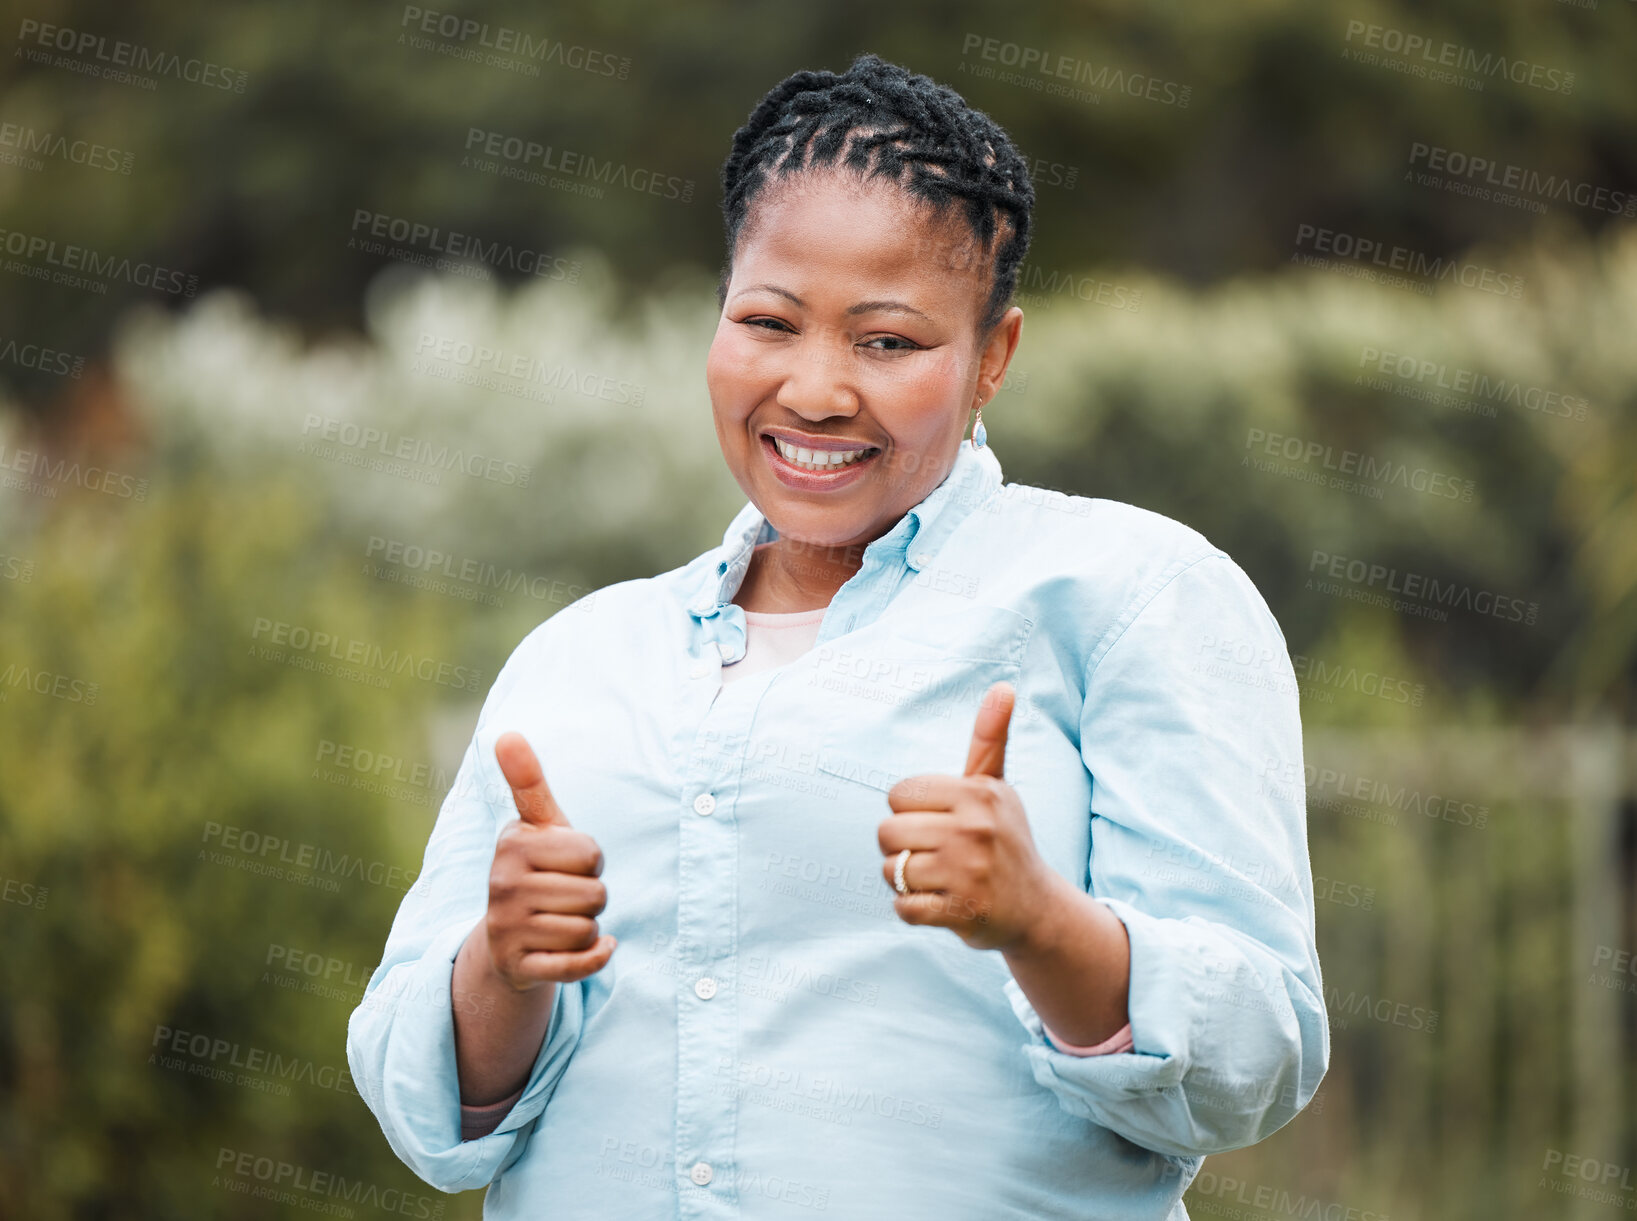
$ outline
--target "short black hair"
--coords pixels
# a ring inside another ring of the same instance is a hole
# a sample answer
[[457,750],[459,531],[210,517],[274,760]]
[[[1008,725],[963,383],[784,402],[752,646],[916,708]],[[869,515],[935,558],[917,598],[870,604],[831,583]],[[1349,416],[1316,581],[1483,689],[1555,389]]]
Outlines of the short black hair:
[[866,51],[841,76],[826,70],[795,72],[768,91],[736,133],[721,173],[727,251],[718,288],[719,307],[724,307],[733,257],[752,201],[773,173],[781,177],[835,162],[845,146],[844,165],[869,177],[888,177],[941,214],[950,203],[960,200],[969,227],[986,253],[999,233],[990,291],[979,314],[978,335],[986,335],[1004,316],[1015,290],[1019,267],[1030,242],[1034,193],[1027,164],[1003,129],[986,114],[969,106],[957,91]]

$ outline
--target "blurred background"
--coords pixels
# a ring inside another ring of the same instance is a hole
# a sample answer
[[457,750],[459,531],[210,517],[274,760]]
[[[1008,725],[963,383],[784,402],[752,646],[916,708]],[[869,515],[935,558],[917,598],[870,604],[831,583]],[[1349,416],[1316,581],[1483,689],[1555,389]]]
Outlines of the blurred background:
[[[717,450],[703,378],[722,252],[719,169],[734,130],[778,79],[871,50],[953,87],[1010,131],[1036,173],[1036,235],[1020,280],[1023,344],[985,422],[1007,480],[1134,503],[1194,525],[1247,569],[1284,627],[1301,692],[1311,852],[1334,1058],[1314,1104],[1261,1146],[1209,1158],[1187,1199],[1194,1217],[1581,1218],[1637,1209],[1637,748],[1637,73],[1637,7],[1627,0],[1267,0],[1254,4],[597,4],[62,3],[22,0],[0,28],[0,472],[0,1216],[38,1219],[481,1214],[481,1192],[443,1197],[398,1163],[347,1076],[344,1036],[496,670],[529,629],[593,588],[674,568],[715,544],[743,498]],[[1227,643],[1199,659],[1251,684],[1267,676]]]

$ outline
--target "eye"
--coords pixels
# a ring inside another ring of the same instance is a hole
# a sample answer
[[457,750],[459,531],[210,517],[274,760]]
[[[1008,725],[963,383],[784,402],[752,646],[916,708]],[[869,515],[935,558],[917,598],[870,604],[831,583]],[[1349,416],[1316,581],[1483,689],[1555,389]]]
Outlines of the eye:
[[762,329],[782,331],[790,331],[789,327],[780,320],[767,317],[754,317],[741,320],[741,324]]
[[899,336],[888,335],[886,336],[879,336],[867,342],[864,346],[868,347],[878,343],[888,343],[902,345],[898,347],[876,348],[877,351],[906,351],[919,350],[920,346]]

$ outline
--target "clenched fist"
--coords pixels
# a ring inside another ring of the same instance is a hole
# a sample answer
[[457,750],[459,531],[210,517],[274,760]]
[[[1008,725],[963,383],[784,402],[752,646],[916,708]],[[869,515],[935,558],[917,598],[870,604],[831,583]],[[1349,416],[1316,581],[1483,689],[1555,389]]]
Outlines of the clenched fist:
[[1010,682],[994,683],[984,695],[977,716],[963,777],[929,773],[902,778],[887,793],[891,815],[878,826],[878,845],[884,854],[883,877],[892,885],[900,853],[912,850],[903,873],[907,893],[894,898],[894,908],[904,922],[948,927],[974,949],[1003,949],[1024,945],[1042,927],[1068,886],[1039,855],[1021,799],[1003,775],[1008,732],[1016,694]]
[[574,830],[551,794],[536,755],[520,732],[507,732],[496,741],[495,756],[513,794],[520,821],[508,824],[498,837],[490,877],[486,927],[488,951],[496,974],[520,993],[547,983],[575,982],[599,971],[608,961],[618,941],[612,935],[600,935],[596,918],[607,902],[606,888],[598,878],[604,866],[602,851],[590,835]]

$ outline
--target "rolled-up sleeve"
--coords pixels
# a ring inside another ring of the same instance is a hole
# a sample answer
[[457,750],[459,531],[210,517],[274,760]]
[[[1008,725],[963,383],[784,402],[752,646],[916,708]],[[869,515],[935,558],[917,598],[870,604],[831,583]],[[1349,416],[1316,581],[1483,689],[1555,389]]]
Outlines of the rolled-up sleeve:
[[1199,1157],[1256,1143],[1287,1123],[1311,1100],[1329,1064],[1329,1035],[1315,940],[1313,888],[1307,841],[1297,685],[1281,630],[1248,576],[1220,551],[1176,565],[1134,604],[1089,659],[1080,750],[1092,778],[1090,890],[1123,921],[1131,943],[1128,1013],[1135,1043],[1129,1052],[1080,1058],[1055,1049],[1015,979],[1004,988],[1030,1039],[1023,1046],[1035,1077],[1072,1114],[1092,1119],[1138,1145],[1175,1157]]
[[452,1005],[476,1012],[476,997],[451,995],[454,960],[463,942],[486,913],[489,875],[499,830],[514,814],[509,789],[492,754],[494,740],[505,727],[490,727],[489,718],[539,641],[531,635],[510,657],[485,702],[473,736],[429,838],[421,872],[403,900],[388,935],[383,956],[349,1022],[346,1048],[352,1075],[394,1152],[426,1183],[448,1193],[486,1186],[520,1157],[535,1120],[543,1112],[563,1074],[583,1026],[583,992],[577,984],[558,986],[549,1029],[521,1097],[491,1134],[463,1142]]

